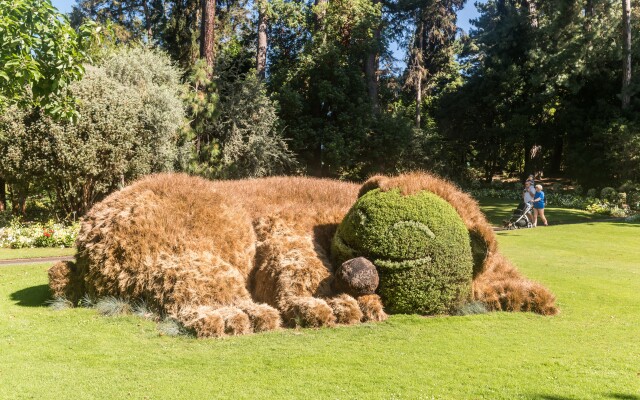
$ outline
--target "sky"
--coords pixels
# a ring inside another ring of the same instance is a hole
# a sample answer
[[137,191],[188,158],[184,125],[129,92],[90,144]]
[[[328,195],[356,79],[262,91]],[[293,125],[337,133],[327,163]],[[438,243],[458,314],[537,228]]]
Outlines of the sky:
[[[458,24],[461,29],[468,33],[470,28],[470,20],[478,17],[478,13],[474,4],[475,0],[467,0],[466,4],[463,9],[458,12]],[[75,0],[51,0],[53,5],[61,12],[66,14],[70,12],[72,7],[75,3]],[[404,57],[403,51],[397,48],[393,50],[394,57],[397,59],[396,64],[403,64],[402,58]],[[487,0],[477,0],[479,2],[483,3]],[[396,43],[395,47],[397,47]]]
[[[458,14],[458,18],[459,26],[466,32],[468,32],[470,27],[469,20],[476,18],[478,14],[476,9],[474,5],[474,0],[468,0],[465,6]],[[73,4],[75,4],[75,0],[52,0],[52,4],[61,12],[66,14],[70,12]],[[487,0],[480,0],[480,2],[484,2]]]

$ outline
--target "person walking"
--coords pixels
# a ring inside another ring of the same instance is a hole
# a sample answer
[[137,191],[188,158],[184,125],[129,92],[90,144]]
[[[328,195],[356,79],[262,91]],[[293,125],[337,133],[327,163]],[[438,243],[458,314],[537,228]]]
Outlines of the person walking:
[[536,191],[531,180],[527,180],[524,185],[523,196],[523,200],[525,203],[529,203],[533,201],[536,193]]
[[542,186],[538,184],[539,185],[535,185],[535,197],[533,200],[534,211],[533,226],[536,227],[538,218],[541,219],[545,226],[549,226],[547,220],[544,214],[545,202],[545,196]]

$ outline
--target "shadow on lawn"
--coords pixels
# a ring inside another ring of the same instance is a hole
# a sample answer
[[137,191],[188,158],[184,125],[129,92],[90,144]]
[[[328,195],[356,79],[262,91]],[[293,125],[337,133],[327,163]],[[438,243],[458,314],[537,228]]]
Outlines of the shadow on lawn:
[[[640,400],[640,396],[639,395],[620,393],[604,393],[603,395],[605,398],[617,400]],[[531,398],[538,400],[578,400],[578,398],[568,397],[564,396],[550,395],[535,395]]]
[[609,393],[605,395],[611,399],[622,400],[640,400],[640,395],[629,394],[619,393]]
[[45,284],[43,285],[34,286],[22,289],[11,294],[11,299],[17,302],[16,304],[20,306],[27,307],[40,307],[45,306],[45,302],[51,297],[48,285]]

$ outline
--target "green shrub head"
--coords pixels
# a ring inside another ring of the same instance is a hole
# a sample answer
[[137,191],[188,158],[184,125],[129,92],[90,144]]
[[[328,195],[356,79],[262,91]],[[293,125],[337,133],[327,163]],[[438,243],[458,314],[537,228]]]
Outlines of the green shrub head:
[[588,189],[586,196],[590,198],[595,198],[597,195],[597,190],[594,188],[590,188],[592,189]]
[[600,198],[604,200],[615,201],[617,193],[615,189],[611,187],[604,187],[601,191],[600,196],[601,194]]
[[573,191],[574,194],[579,196],[583,194],[584,190],[582,186],[580,185],[575,185]]
[[450,312],[469,296],[471,283],[473,262],[469,234],[462,220],[454,208],[447,202],[431,192],[424,191],[405,197],[396,189],[387,192],[376,189],[368,192],[355,203],[338,228],[332,244],[332,254],[334,261],[338,264],[355,257],[362,256],[373,262],[380,276],[378,291],[388,312],[397,313],[441,314]]
[[618,192],[616,196],[616,201],[618,205],[618,206],[622,207],[625,204],[627,204],[627,193],[622,192]]

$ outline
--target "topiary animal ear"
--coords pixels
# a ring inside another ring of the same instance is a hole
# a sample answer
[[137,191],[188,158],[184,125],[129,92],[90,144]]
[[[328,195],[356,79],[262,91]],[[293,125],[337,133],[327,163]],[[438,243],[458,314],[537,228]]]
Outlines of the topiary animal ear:
[[389,179],[389,178],[383,175],[375,175],[367,180],[362,186],[359,191],[358,198],[362,197],[365,194],[370,191],[375,189],[382,188]]

